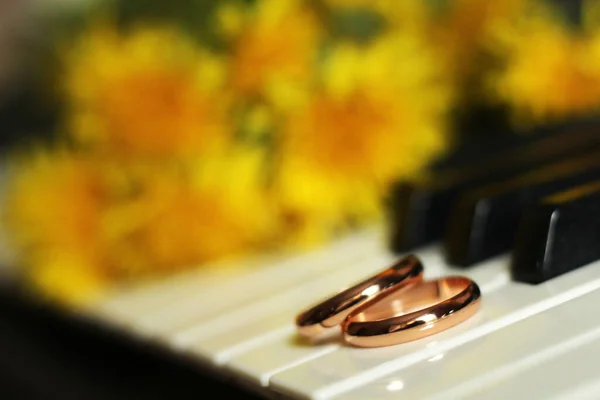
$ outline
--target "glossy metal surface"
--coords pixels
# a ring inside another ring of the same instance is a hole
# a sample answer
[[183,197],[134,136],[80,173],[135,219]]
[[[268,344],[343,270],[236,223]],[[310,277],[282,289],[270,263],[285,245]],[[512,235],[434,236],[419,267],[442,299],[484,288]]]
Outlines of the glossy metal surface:
[[384,270],[342,291],[299,314],[296,318],[297,333],[305,337],[314,338],[323,335],[330,329],[342,323],[348,314],[356,308],[384,291],[393,287],[395,291],[407,288],[422,281],[423,267],[419,259],[412,254],[403,258]]
[[454,326],[472,316],[479,307],[481,296],[479,286],[469,278],[458,276],[451,276],[421,283],[403,291],[391,289],[385,293],[366,302],[350,313],[342,325],[345,341],[355,346],[364,347],[382,347],[416,340],[442,331]]

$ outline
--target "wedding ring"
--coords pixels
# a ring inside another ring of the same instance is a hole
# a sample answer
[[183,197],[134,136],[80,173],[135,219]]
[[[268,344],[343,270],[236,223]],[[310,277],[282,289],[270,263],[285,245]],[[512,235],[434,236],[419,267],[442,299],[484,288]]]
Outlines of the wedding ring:
[[391,289],[355,308],[342,323],[345,341],[350,344],[361,347],[382,347],[412,341],[440,332],[458,324],[472,316],[477,310],[480,304],[480,290],[476,283],[468,278],[460,276],[451,276],[435,280],[422,282],[403,291]]
[[397,290],[422,282],[423,267],[419,259],[413,255],[409,255],[382,271],[349,288],[344,290],[301,313],[296,318],[297,333],[305,337],[314,338],[319,336],[342,323],[348,314],[357,307],[388,289],[393,287]]

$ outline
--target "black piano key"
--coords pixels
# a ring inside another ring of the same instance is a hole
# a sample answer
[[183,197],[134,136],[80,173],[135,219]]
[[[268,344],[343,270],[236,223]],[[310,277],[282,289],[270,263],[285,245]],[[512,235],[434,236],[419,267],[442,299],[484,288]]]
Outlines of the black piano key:
[[588,132],[600,129],[600,115],[592,115],[580,118],[564,120],[537,126],[533,129],[509,130],[505,127],[496,131],[488,124],[493,117],[484,113],[485,123],[480,123],[470,127],[461,126],[456,129],[469,129],[471,133],[464,134],[456,146],[436,160],[430,165],[432,170],[440,171],[461,166],[470,166],[482,162],[492,155],[504,154],[551,137],[565,137],[565,135],[577,135],[581,132]]
[[538,284],[600,259],[600,181],[595,181],[546,198],[528,208],[521,219],[515,240],[515,245],[511,262],[511,274],[515,281]]
[[447,263],[458,266],[468,266],[507,251],[511,249],[522,211],[527,205],[549,194],[596,179],[600,179],[600,151],[596,150],[587,154],[542,167],[528,173],[500,182],[485,186],[463,193],[454,205],[448,220],[444,244]]
[[495,180],[500,180],[549,162],[557,160],[595,148],[600,148],[600,125],[596,122],[574,130],[567,130],[550,134],[546,137],[526,138],[519,144],[513,139],[508,147],[497,146],[502,150],[494,153],[483,152],[477,160],[471,153],[468,163],[455,162],[453,167],[442,168],[417,182],[402,182],[392,189],[388,208],[389,238],[391,251],[402,252],[442,239],[447,218],[454,201],[461,192]]

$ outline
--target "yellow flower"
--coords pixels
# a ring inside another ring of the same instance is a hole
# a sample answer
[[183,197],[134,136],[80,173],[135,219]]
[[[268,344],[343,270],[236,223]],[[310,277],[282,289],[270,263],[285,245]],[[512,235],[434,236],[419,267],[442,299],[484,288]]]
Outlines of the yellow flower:
[[294,92],[306,85],[314,69],[319,43],[319,28],[314,16],[301,0],[259,0],[248,14],[244,25],[234,40],[231,64],[231,83],[236,92],[246,96],[263,96],[275,102],[288,103],[287,96],[294,96]]
[[583,37],[571,33],[562,25],[548,17],[542,18],[531,18],[526,26],[511,33],[515,36],[509,38],[504,69],[490,77],[490,84],[498,99],[507,103],[511,108],[518,123],[538,122],[554,118],[585,113],[600,105],[600,76],[596,67],[600,60],[594,62],[594,51]]
[[289,116],[283,135],[282,152],[280,159],[280,173],[277,184],[283,206],[288,211],[290,220],[302,227],[319,227],[317,231],[329,233],[352,222],[376,218],[382,208],[381,200],[391,183],[396,179],[413,175],[427,164],[444,146],[443,128],[444,112],[447,105],[447,94],[435,73],[435,64],[430,63],[426,50],[420,47],[418,39],[394,35],[379,39],[372,45],[365,48],[347,44],[336,49],[325,67],[324,88],[307,104]]
[[274,246],[278,225],[276,220],[277,210],[266,189],[265,174],[265,156],[262,149],[236,147],[223,154],[215,155],[181,166],[119,164],[100,158],[82,158],[72,154],[60,152],[43,154],[33,159],[27,158],[14,164],[4,206],[3,224],[29,284],[46,297],[73,305],[81,305],[98,298],[117,284],[159,277],[174,271],[202,265],[208,261],[239,256]]
[[444,6],[443,11],[429,27],[431,31],[432,40],[435,44],[439,58],[458,85],[487,68],[483,54],[499,32],[501,33],[508,29],[525,13],[528,8],[534,8],[535,0],[512,0],[498,1],[476,0],[454,0]]
[[23,249],[22,253],[26,254],[41,246],[53,248],[68,248],[93,254],[95,250],[96,238],[104,193],[103,192],[100,178],[86,160],[66,153],[59,152],[55,154],[43,153],[15,162],[11,167],[11,176],[8,188],[4,215],[17,245]]
[[27,281],[36,294],[62,305],[78,308],[86,306],[101,299],[112,287],[113,281],[101,267],[89,265],[89,259],[74,257],[71,253],[59,254],[51,253],[43,256],[34,262],[25,274]]
[[224,154],[203,159],[186,171],[160,170],[147,171],[146,175],[137,178],[137,192],[127,201],[121,202],[110,209],[106,216],[104,229],[112,248],[111,259],[114,266],[124,277],[157,276],[173,271],[200,265],[213,260],[238,256],[264,248],[276,228],[274,218],[275,212],[268,198],[263,180],[264,155],[256,150],[235,148]]
[[152,27],[137,28],[124,33],[109,25],[102,25],[93,27],[65,50],[64,89],[69,106],[68,115],[71,135],[83,143],[123,157],[166,157],[195,155],[219,146],[229,138],[225,114],[227,101],[221,86],[223,69],[217,58],[201,50],[185,36],[173,29]]
[[78,302],[95,295],[106,282],[105,271],[103,270],[105,247],[100,235],[101,218],[105,196],[101,177],[87,160],[60,151],[53,153],[42,153],[15,161],[11,166],[3,212],[3,222],[11,247],[15,249],[18,265],[26,269],[24,274],[33,286],[41,289],[51,297],[70,302]]

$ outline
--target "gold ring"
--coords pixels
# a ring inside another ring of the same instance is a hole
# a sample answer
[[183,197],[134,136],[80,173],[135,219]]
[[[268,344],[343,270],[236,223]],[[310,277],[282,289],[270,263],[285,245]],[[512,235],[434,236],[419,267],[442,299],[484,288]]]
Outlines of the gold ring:
[[345,341],[350,344],[361,347],[382,347],[412,341],[443,331],[471,317],[478,309],[481,297],[480,290],[476,283],[468,278],[460,276],[452,276],[435,280],[422,282],[411,287],[407,290],[397,290],[391,289],[380,295],[365,302],[348,314],[342,325]]
[[349,313],[357,307],[388,289],[393,288],[397,290],[422,282],[423,267],[419,259],[412,254],[394,263],[383,271],[349,288],[344,290],[301,313],[296,318],[297,332],[304,337],[315,338],[320,336],[334,327],[342,323]]

